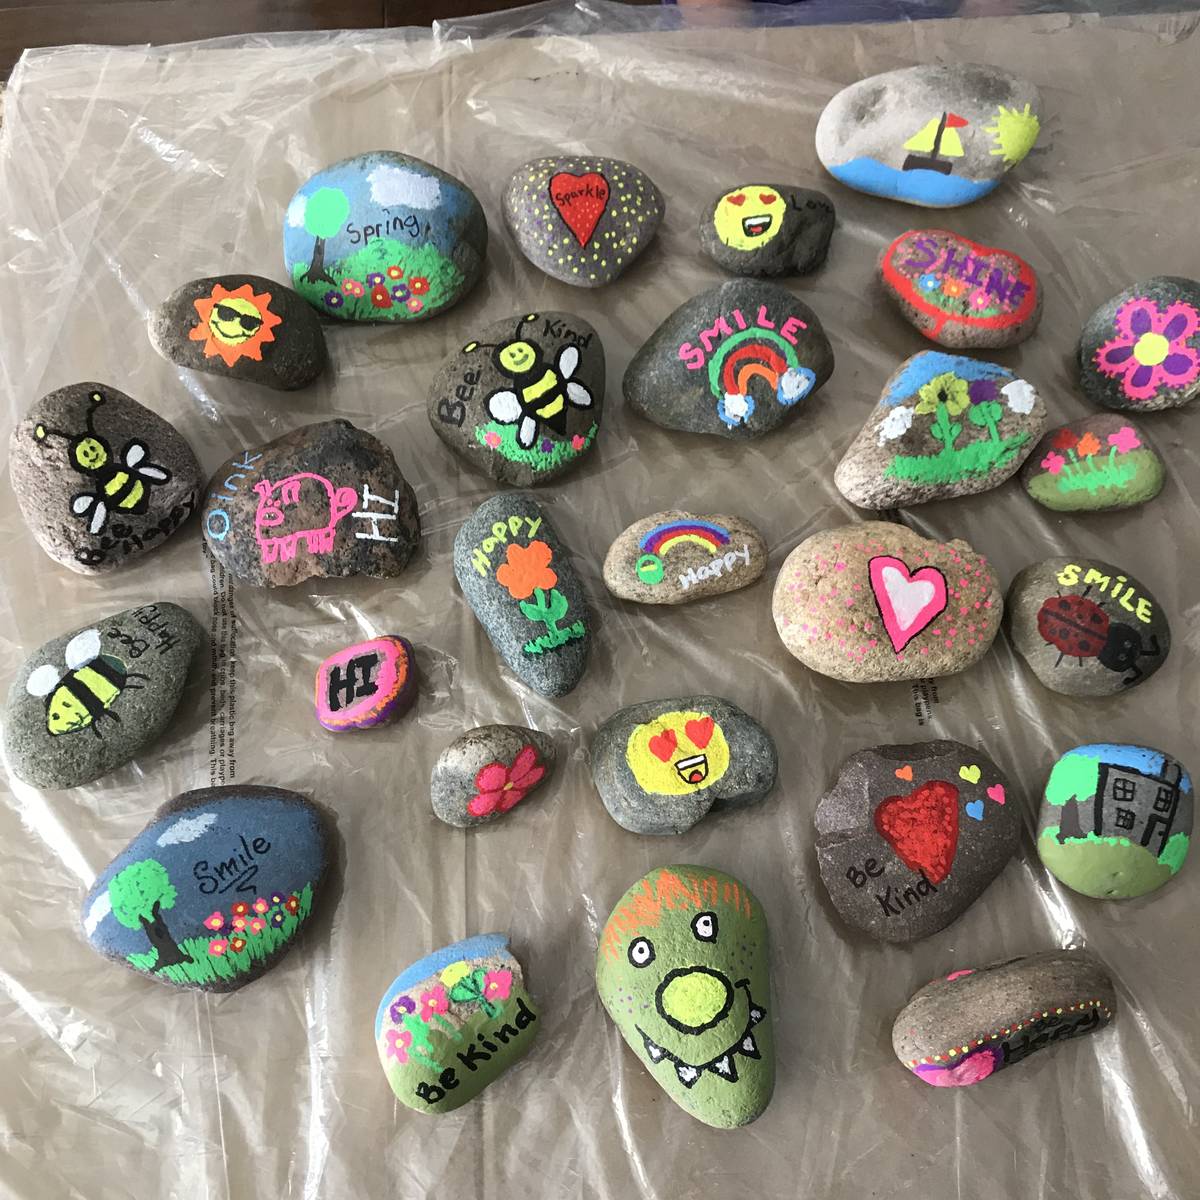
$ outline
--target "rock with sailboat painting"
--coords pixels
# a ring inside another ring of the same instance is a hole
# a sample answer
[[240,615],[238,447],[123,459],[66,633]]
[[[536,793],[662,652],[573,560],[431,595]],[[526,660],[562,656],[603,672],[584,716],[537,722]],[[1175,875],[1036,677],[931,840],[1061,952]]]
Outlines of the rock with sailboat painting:
[[1030,82],[993,67],[975,64],[931,64],[900,69],[861,80],[838,93],[823,110],[816,129],[816,151],[823,165],[837,180],[859,191],[926,207],[954,207],[977,200],[995,189],[1009,170],[1025,158],[1039,135],[1040,97]]

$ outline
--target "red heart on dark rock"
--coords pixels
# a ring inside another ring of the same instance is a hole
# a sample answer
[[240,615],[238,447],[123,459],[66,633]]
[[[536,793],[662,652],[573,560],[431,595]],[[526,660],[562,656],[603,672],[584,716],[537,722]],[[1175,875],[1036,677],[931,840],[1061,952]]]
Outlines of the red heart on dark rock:
[[562,219],[582,247],[587,245],[607,207],[610,194],[609,182],[598,171],[579,175],[568,172],[559,172],[551,177],[549,186],[551,200]]
[[877,830],[909,869],[923,873],[931,884],[939,884],[948,876],[956,851],[959,823],[957,786],[945,781],[934,780],[922,784],[909,794],[886,797],[875,810],[874,819]]

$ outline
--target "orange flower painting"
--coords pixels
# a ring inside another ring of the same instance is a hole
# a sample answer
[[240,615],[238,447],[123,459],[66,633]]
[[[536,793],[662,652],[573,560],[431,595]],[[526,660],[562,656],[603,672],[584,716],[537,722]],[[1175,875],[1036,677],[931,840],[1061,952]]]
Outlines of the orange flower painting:
[[1094,434],[1089,431],[1080,439],[1076,448],[1078,454],[1082,457],[1089,457],[1094,455],[1102,449],[1101,444]]
[[193,300],[200,321],[189,332],[189,339],[204,342],[205,357],[219,356],[231,368],[243,357],[258,361],[262,361],[262,345],[274,341],[273,328],[282,323],[282,318],[270,311],[271,294],[266,292],[256,295],[250,283],[228,292],[221,284],[216,284],[210,297]]
[[526,546],[512,543],[507,546],[506,561],[496,569],[496,579],[516,601],[528,599],[536,589],[550,590],[557,584],[558,576],[550,566],[552,551],[546,543],[541,541],[532,541]]

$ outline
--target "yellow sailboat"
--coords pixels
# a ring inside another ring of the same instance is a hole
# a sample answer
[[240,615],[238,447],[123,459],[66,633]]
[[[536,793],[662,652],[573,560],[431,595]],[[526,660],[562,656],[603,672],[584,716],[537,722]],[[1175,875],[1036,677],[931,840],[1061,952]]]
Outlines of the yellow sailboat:
[[903,145],[904,149],[915,152],[908,155],[903,164],[903,170],[926,169],[948,175],[954,167],[950,159],[964,156],[964,151],[957,130],[968,125],[967,119],[950,112],[943,112],[940,117],[931,119]]

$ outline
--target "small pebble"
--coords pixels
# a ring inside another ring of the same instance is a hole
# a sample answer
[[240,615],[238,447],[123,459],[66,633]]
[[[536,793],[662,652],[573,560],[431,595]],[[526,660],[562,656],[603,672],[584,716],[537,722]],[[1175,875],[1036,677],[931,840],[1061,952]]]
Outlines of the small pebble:
[[543,783],[555,766],[556,756],[553,740],[546,734],[524,727],[505,725],[490,725],[473,729],[461,735],[438,756],[429,783],[434,814],[449,825],[466,828],[494,821],[512,810]]
[[325,659],[317,669],[314,696],[317,719],[324,728],[334,732],[378,727],[407,712],[417,696],[417,667],[412,644],[402,637],[384,636],[348,646]]

